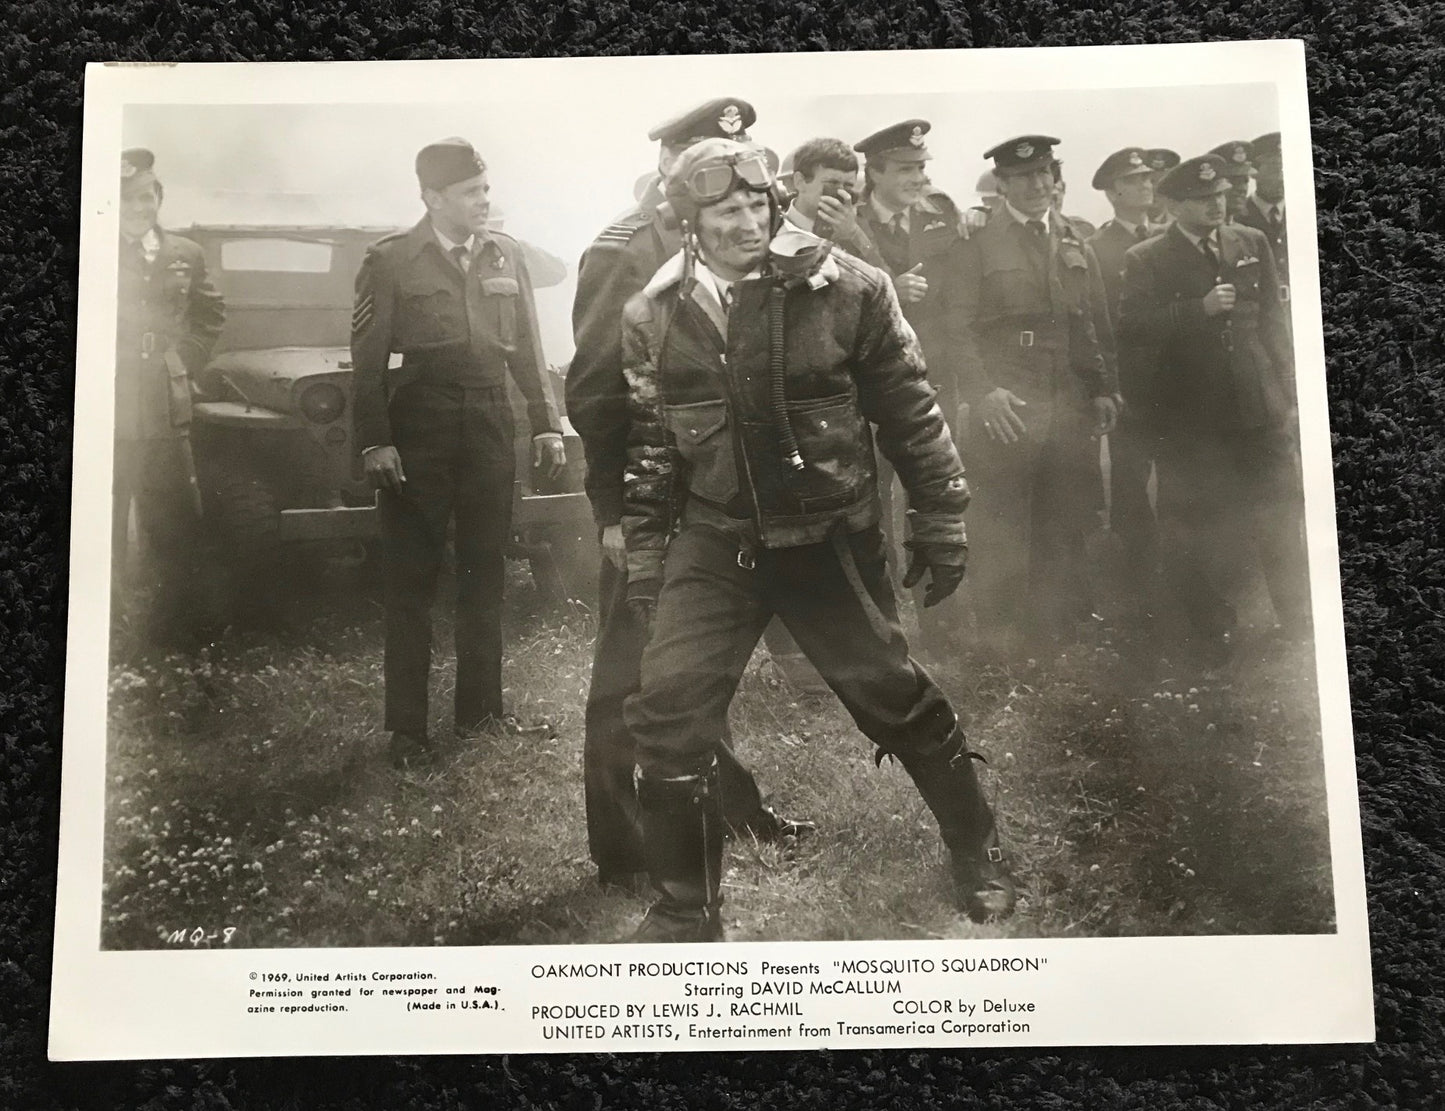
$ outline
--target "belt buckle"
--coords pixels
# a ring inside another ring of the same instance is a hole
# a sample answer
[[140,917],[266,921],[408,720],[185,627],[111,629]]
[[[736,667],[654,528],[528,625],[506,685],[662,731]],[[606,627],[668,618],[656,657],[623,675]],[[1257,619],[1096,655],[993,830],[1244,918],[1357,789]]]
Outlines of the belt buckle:
[[141,352],[143,356],[148,356],[154,353],[156,346],[156,336],[154,332],[144,332],[141,337]]
[[988,861],[992,863],[999,864],[1003,862],[1004,856],[1002,849],[996,846],[991,846],[986,851],[986,856]]
[[750,571],[755,569],[755,556],[751,551],[744,549],[739,549],[736,557],[738,566],[742,569]]
[[1019,345],[1026,348],[1034,346],[1034,332],[1031,330],[1024,330],[1019,333]]

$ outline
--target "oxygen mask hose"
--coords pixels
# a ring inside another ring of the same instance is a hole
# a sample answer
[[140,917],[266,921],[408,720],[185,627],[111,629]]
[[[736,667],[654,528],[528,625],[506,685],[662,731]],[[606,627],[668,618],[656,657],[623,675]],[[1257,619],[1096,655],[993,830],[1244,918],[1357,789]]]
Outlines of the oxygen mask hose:
[[785,354],[785,310],[786,289],[782,281],[775,281],[769,291],[768,311],[770,335],[770,391],[774,422],[781,446],[786,473],[797,475],[804,471],[804,461],[787,412],[785,384],[786,367]]

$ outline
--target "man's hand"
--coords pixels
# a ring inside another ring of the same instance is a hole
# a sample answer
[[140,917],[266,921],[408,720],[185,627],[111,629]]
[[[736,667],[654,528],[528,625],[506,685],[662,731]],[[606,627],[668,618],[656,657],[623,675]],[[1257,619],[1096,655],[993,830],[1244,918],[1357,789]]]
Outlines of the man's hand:
[[908,271],[893,278],[894,285],[900,302],[904,304],[916,303],[924,298],[928,291],[928,281],[920,272],[923,263],[918,263]]
[[363,453],[364,472],[374,487],[386,489],[399,494],[406,481],[399,453],[392,445],[372,447]]
[[981,229],[988,223],[990,213],[984,209],[971,207],[963,210],[960,214],[958,230],[961,238],[970,239],[972,233]]
[[910,589],[922,579],[925,571],[932,571],[923,601],[924,609],[933,606],[947,598],[957,590],[965,574],[966,546],[960,545],[908,541],[905,546],[911,550],[909,562],[902,584],[905,589]]
[[999,387],[987,393],[980,403],[980,421],[993,441],[1010,444],[1015,443],[1026,434],[1026,427],[1014,406],[1023,407],[1028,403],[1005,388]]
[[620,572],[626,572],[626,551],[621,524],[615,524],[603,527],[601,538],[601,546],[605,558]]
[[858,229],[856,209],[848,192],[844,189],[841,200],[825,193],[820,197],[818,207],[818,218],[825,222],[828,229],[828,237],[838,242],[849,242],[856,238]]
[[1118,408],[1114,398],[1109,396],[1098,396],[1092,399],[1096,424],[1094,434],[1096,438],[1106,435],[1114,429],[1117,423],[1118,415]]
[[565,467],[566,459],[563,438],[559,433],[541,433],[533,438],[532,465],[534,469],[543,469],[544,477],[550,480],[557,478]]
[[648,640],[652,637],[658,594],[662,583],[656,579],[628,582],[626,604],[633,619],[643,630]]
[[1235,306],[1237,297],[1236,290],[1233,284],[1222,283],[1214,287],[1202,300],[1203,308],[1206,315],[1211,317],[1224,313],[1232,311]]

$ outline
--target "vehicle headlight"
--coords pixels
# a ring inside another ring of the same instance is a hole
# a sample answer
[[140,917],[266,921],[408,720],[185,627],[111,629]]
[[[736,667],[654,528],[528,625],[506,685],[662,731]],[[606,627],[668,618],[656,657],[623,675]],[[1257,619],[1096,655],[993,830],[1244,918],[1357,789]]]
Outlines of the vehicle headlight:
[[308,420],[317,423],[328,423],[337,419],[344,412],[346,404],[345,393],[337,386],[330,383],[318,383],[309,386],[301,393],[299,403],[302,412]]

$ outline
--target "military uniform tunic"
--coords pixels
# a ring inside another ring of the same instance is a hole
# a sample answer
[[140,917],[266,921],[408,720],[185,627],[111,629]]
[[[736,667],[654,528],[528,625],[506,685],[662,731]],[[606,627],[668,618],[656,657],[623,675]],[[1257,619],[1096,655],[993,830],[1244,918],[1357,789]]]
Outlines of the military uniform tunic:
[[115,462],[112,532],[113,572],[122,577],[127,564],[128,518],[133,502],[139,529],[162,580],[164,594],[184,591],[184,579],[196,564],[200,504],[189,438],[192,378],[204,368],[221,330],[224,317],[223,301],[208,279],[202,249],[192,241],[155,227],[143,240],[121,240],[117,294]]
[[1260,199],[1257,194],[1251,196],[1243,214],[1236,222],[1261,232],[1269,242],[1275,263],[1282,301],[1288,301],[1289,271],[1288,240],[1283,200],[1276,207]]
[[[1196,631],[1211,636],[1228,631],[1235,623],[1234,608],[1212,583],[1211,567],[1238,561],[1240,525],[1254,539],[1278,618],[1286,625],[1301,625],[1308,616],[1308,589],[1302,531],[1303,510],[1294,421],[1293,359],[1272,253],[1264,234],[1236,224],[1219,227],[1213,260],[1177,226],[1127,252],[1120,316],[1121,360],[1140,384],[1134,404],[1158,437],[1159,503],[1166,571]],[[1235,286],[1237,301],[1231,312],[1207,316],[1201,301],[1221,281]]]
[[[427,687],[431,642],[430,612],[450,521],[454,519],[458,590],[456,636],[457,668],[455,718],[458,728],[471,728],[503,715],[501,608],[505,544],[510,540],[515,460],[513,421],[505,380],[510,376],[524,397],[533,435],[562,430],[543,362],[529,275],[516,241],[499,232],[476,237],[467,270],[444,252],[428,217],[409,231],[382,239],[369,249],[357,278],[352,340],[356,385],[354,416],[356,442],[363,448],[394,446],[407,479],[400,493],[382,489],[380,499],[386,578],[386,729],[420,738],[427,735]],[[390,366],[392,353],[402,354],[401,366]]]
[[[1082,532],[1095,474],[1089,455],[1092,398],[1112,395],[1118,389],[1104,358],[1094,320],[1104,293],[1097,260],[1070,222],[1052,214],[1032,229],[1004,206],[956,249],[947,286],[955,374],[971,412],[962,455],[976,494],[970,516],[970,590],[984,635],[1056,632],[1080,612],[1087,597],[1082,564]],[[996,443],[982,424],[979,402],[995,388],[1005,388],[1027,403],[1018,413],[1028,430],[1018,443]]]
[[[1110,529],[1120,539],[1129,562],[1130,578],[1137,584],[1143,585],[1151,572],[1157,543],[1157,529],[1147,487],[1153,464],[1154,450],[1150,433],[1132,406],[1139,385],[1120,369],[1119,388],[1126,404],[1116,428],[1108,437],[1110,469]],[[1116,338],[1126,252],[1159,232],[1143,223],[1130,228],[1116,219],[1110,219],[1088,241],[1099,262],[1111,332]]]
[[[868,196],[857,206],[858,222],[873,251],[859,257],[880,265],[894,279],[914,268],[929,284],[924,299],[902,305],[904,317],[916,332],[923,352],[928,378],[938,392],[938,403],[948,425],[956,430],[961,398],[952,360],[952,332],[947,318],[945,284],[949,280],[948,257],[961,239],[961,217],[955,204],[945,193],[929,192],[906,210],[906,226],[885,218]],[[926,610],[921,605],[923,586],[914,591],[919,623],[919,646],[934,656],[942,656],[954,648],[956,628],[960,623],[960,601],[956,596]],[[885,460],[880,468],[880,494],[883,500],[884,527],[893,557],[897,562],[894,486],[894,475]]]

